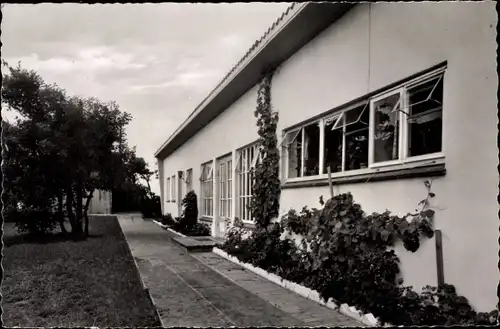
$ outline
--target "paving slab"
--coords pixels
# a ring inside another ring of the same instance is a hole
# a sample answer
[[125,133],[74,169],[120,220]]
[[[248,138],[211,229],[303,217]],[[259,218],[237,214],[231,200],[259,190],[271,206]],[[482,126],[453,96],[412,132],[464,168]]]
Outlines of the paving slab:
[[[338,326],[353,327],[365,327],[365,325],[340,313],[301,296],[265,279],[258,275],[211,252],[193,254],[193,256],[205,264],[234,282],[248,291],[250,291],[269,303],[305,323],[307,327],[318,326],[334,327]],[[234,270],[235,266],[243,270]]]
[[189,253],[174,242],[172,236],[153,222],[145,221],[134,215],[119,215],[118,218],[144,281],[150,292],[165,327],[228,327],[232,326],[243,327],[274,326],[283,327],[350,326],[363,326],[363,325],[337,312],[302,297],[210,252]]
[[214,248],[215,242],[209,238],[204,237],[204,239],[200,238],[197,239],[189,237],[175,237],[171,239],[184,248],[188,251],[192,252],[203,251],[210,251]]
[[132,221],[131,216],[119,215],[118,218],[137,263],[144,282],[150,292],[165,327],[179,326],[184,327],[277,326],[285,326],[304,327],[306,323],[295,318],[215,272],[175,244],[165,231],[153,223],[136,219]]

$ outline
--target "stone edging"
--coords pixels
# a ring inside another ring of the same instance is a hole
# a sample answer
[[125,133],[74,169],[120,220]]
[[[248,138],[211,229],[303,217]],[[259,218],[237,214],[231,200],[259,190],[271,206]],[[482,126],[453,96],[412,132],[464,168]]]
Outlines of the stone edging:
[[216,247],[214,247],[212,252],[232,262],[237,264],[262,277],[276,284],[294,292],[306,298],[318,303],[331,309],[341,311],[339,312],[368,326],[380,326],[379,322],[371,313],[365,314],[358,310],[354,307],[344,303],[339,306],[330,299],[326,303],[321,299],[318,292],[293,282],[284,279],[279,276],[247,263],[244,263],[240,261],[235,257],[228,254],[224,251]]
[[123,229],[120,224],[118,218],[118,216],[114,215],[118,223],[118,225],[126,243],[128,252],[133,261],[143,289],[146,293],[150,300],[154,308],[161,325],[161,327],[164,327],[164,325],[155,302],[141,275],[138,265],[133,255],[129,244],[125,234],[123,231]]
[[164,229],[165,229],[170,232],[180,237],[186,238],[187,236],[172,229],[168,226],[161,223],[155,220],[153,220],[153,222]]

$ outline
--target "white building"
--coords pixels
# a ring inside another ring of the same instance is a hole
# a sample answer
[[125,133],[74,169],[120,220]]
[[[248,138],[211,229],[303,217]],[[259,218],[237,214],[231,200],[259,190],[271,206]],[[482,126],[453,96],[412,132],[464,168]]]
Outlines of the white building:
[[88,214],[111,214],[112,210],[112,193],[109,191],[95,190],[91,201],[89,207]]
[[[456,285],[459,293],[465,295],[478,311],[489,311],[497,305],[498,265],[498,182],[497,113],[496,32],[497,18],[494,2],[394,3],[299,3],[287,10],[259,41],[157,151],[163,212],[178,216],[182,196],[192,188],[198,196],[201,220],[212,222],[212,235],[224,235],[223,220],[238,217],[250,225],[252,220],[245,208],[251,196],[249,169],[255,163],[257,130],[254,112],[257,97],[256,93],[262,70],[271,65],[280,65],[272,80],[271,96],[273,109],[279,113],[278,138],[281,148],[282,190],[280,204],[282,211],[318,206],[318,197],[329,195],[326,166],[330,165],[336,193],[350,192],[367,213],[389,211],[402,215],[413,211],[427,193],[422,180],[434,178],[432,207],[435,211],[435,227],[442,231],[445,282]],[[398,251],[405,283],[418,289],[427,284],[436,285],[436,257],[434,239],[424,240],[417,253]],[[380,128],[383,123],[397,129],[384,135]]]

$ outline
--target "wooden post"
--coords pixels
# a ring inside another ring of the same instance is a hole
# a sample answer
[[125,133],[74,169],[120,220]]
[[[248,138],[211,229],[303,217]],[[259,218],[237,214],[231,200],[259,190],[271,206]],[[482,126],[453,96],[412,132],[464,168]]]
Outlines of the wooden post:
[[443,260],[442,239],[442,234],[441,230],[437,229],[436,231],[435,229],[435,242],[436,254],[437,276],[437,281],[439,287],[445,283],[444,278]]
[[329,165],[327,168],[328,175],[328,179],[330,192],[330,196],[332,199],[334,195],[333,188],[332,180],[331,175],[331,170]]

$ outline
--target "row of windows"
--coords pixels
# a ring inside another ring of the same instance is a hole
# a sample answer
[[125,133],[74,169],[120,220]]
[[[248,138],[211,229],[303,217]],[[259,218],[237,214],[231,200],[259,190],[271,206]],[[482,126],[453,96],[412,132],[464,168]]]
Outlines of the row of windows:
[[174,175],[172,176],[167,178],[166,181],[165,196],[166,202],[176,202],[176,176]]
[[[286,132],[282,140],[283,162],[284,173],[287,180],[301,180],[325,174],[329,171],[336,176],[386,165],[402,164],[408,161],[429,159],[442,155],[442,131],[443,85],[444,69],[440,69],[394,88],[383,94],[368,98],[317,120]],[[214,202],[218,204],[218,216],[230,219],[233,215],[245,221],[253,221],[249,208],[252,196],[253,177],[252,170],[262,158],[259,145],[254,144],[237,151],[236,161],[233,167],[233,156],[229,155],[201,165],[200,190],[201,216],[214,217]],[[167,179],[167,200],[175,201],[175,175]],[[192,170],[187,170],[185,174],[186,191],[190,191]],[[233,210],[233,196],[236,200]]]
[[[177,189],[179,188],[178,183],[185,184],[180,187],[183,189],[185,188],[185,192],[192,191],[191,179],[192,181],[192,169],[189,169],[184,172],[179,172],[178,175],[174,175],[166,178],[165,187],[165,202],[171,202],[175,203],[176,201]],[[181,198],[183,193],[181,189]],[[178,181],[175,179],[178,178]]]
[[[200,215],[206,217],[214,217],[214,203],[218,202],[218,216],[221,218],[232,218],[234,212],[238,218],[244,221],[253,221],[251,213],[249,209],[252,196],[252,188],[254,180],[252,170],[260,160],[262,162],[262,156],[258,144],[255,143],[238,151],[234,167],[233,162],[232,154],[225,156],[215,160],[215,169],[213,160],[201,165],[200,186]],[[180,172],[177,176],[181,181],[176,184],[176,175],[166,178],[166,202],[176,202],[175,194],[179,187],[182,195],[185,183],[185,192],[192,190],[192,168],[184,172]],[[235,209],[233,209],[233,187],[236,192],[236,202]],[[215,188],[217,188],[217,200],[215,200]],[[237,177],[234,183],[233,177]]]
[[[262,158],[258,144],[253,144],[238,151],[235,165],[233,166],[232,154],[223,157],[216,160],[216,169],[213,168],[213,161],[207,162],[201,166],[201,216],[212,217],[214,214],[214,202],[218,202],[218,216],[222,218],[232,218],[235,211],[237,217],[244,221],[253,221],[249,208],[252,195],[253,177],[252,170]],[[233,209],[233,188],[235,188],[236,194],[236,209]],[[216,187],[218,192],[218,200],[214,200],[214,187]],[[233,172],[236,176],[236,182],[233,178]],[[216,178],[216,185],[214,185],[214,174]]]
[[352,106],[286,133],[282,143],[286,164],[285,163],[286,178],[293,180],[327,173],[329,168],[332,173],[339,173],[386,165],[401,164],[408,161],[430,158],[440,154],[442,150],[442,127],[443,81],[444,70],[439,70],[395,88],[388,92],[362,101]]

